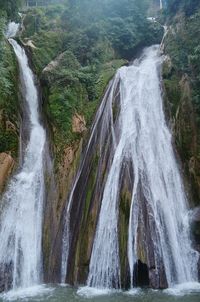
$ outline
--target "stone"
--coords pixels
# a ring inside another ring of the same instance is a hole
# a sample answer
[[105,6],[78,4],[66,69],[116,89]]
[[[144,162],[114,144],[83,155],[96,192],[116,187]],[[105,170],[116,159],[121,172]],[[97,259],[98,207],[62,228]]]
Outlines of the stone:
[[72,129],[73,133],[82,133],[87,130],[86,126],[86,122],[84,116],[82,116],[77,113],[73,116],[72,121]]
[[25,44],[24,42],[24,45],[29,47],[33,49],[37,49],[38,48],[34,45],[32,40],[28,40]]
[[8,178],[12,171],[15,164],[14,159],[9,154],[5,153],[0,153],[0,193],[2,192]]

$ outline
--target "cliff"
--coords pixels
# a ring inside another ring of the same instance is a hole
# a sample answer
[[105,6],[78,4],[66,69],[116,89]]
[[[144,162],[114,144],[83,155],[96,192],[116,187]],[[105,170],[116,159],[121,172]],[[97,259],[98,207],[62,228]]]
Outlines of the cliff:
[[10,45],[6,40],[3,33],[6,27],[4,18],[0,18],[1,25],[0,42],[0,160],[1,164],[0,173],[0,192],[1,194],[11,173],[15,165],[14,162],[18,162],[18,151],[20,128],[20,123],[21,119],[20,114],[20,87],[18,86],[19,74],[18,66],[16,60],[15,56],[12,49]]
[[[188,198],[191,209],[200,205],[200,126],[199,122],[200,114],[200,65],[199,38],[200,16],[200,7],[198,2],[188,4],[184,4],[184,0],[180,2],[175,15],[173,10],[168,9],[167,20],[169,27],[168,33],[165,40],[165,49],[164,51],[167,56],[163,68],[163,79],[166,97],[165,101],[171,128],[174,134],[174,142],[182,163],[183,171],[188,192]],[[193,230],[194,236],[199,249],[200,239],[200,222],[196,215]]]

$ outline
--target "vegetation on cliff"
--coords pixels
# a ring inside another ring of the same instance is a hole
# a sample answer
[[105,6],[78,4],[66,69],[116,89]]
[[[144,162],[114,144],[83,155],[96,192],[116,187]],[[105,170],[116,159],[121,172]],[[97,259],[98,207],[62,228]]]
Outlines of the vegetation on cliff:
[[150,22],[146,19],[147,1],[133,1],[121,0],[116,2],[112,0],[102,1],[93,1],[82,0],[80,1],[65,1],[63,5],[50,6],[46,8],[35,8],[27,12],[24,21],[24,30],[22,34],[23,41],[29,45],[33,64],[38,75],[41,79],[44,87],[47,110],[54,134],[54,141],[57,147],[56,154],[63,151],[63,144],[70,144],[75,140],[80,138],[80,134],[73,133],[72,128],[72,118],[75,113],[85,116],[87,126],[90,125],[100,99],[107,84],[114,74],[117,68],[126,63],[129,59],[133,58],[136,52],[145,46],[160,42],[162,35],[162,29],[158,24]]
[[200,95],[200,46],[199,42],[200,32],[200,5],[199,1],[182,1],[170,0],[169,5],[166,12],[167,16],[171,15],[171,19],[167,19],[170,26],[165,42],[165,52],[171,59],[165,64],[164,73],[164,82],[171,110],[174,127],[176,145],[177,145],[179,153],[184,164],[185,171],[190,181],[193,198],[195,204],[199,204],[200,196],[200,176],[199,172],[200,166]]
[[166,12],[165,10],[166,15],[170,16],[174,16],[176,14],[181,11],[184,11],[187,16],[189,16],[193,14],[199,7],[199,0],[167,0],[167,7]]
[[12,156],[17,157],[18,145],[18,114],[19,110],[18,97],[19,93],[18,80],[18,69],[16,59],[12,49],[8,42],[4,37],[4,33],[6,29],[6,25],[8,18],[15,18],[17,14],[18,6],[21,3],[18,1],[5,1],[1,0],[0,3],[0,152],[9,152]]
[[11,20],[17,17],[20,6],[21,8],[22,0],[0,0],[0,13],[1,17],[3,14],[5,18],[6,17],[10,20]]

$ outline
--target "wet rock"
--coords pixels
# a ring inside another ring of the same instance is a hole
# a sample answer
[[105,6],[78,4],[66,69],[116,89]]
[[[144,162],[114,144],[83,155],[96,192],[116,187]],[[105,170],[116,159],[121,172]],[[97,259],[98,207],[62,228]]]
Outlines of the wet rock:
[[9,154],[5,153],[0,153],[0,193],[2,192],[7,181],[13,169],[15,163],[14,160]]
[[[192,228],[191,226],[193,237],[195,242],[195,246],[194,246],[196,250],[200,253],[200,207],[197,207],[191,211],[190,218],[192,224]],[[200,261],[199,263],[199,269],[200,267]],[[200,274],[200,269],[199,272]]]
[[[159,246],[160,240],[156,227],[155,218],[150,204],[146,198],[143,190],[144,189],[140,182],[139,188],[137,194],[138,195],[137,199],[140,200],[139,207],[138,227],[137,244],[137,252],[138,262],[135,268],[135,276],[136,280],[135,281],[136,285],[145,286],[149,286],[152,288],[158,289],[167,288],[167,283],[162,256],[157,250],[156,246]],[[143,273],[146,277],[142,278]],[[148,278],[147,275],[147,270],[148,272]]]
[[52,172],[48,176],[49,180],[47,186],[46,199],[47,201],[45,211],[44,220],[43,241],[44,265],[44,278],[45,282],[60,282],[61,259],[62,239],[62,225],[63,213],[65,205],[67,193],[68,193],[73,182],[74,176],[76,172],[79,158],[82,147],[82,139],[80,142],[75,144],[72,146],[66,146],[62,155],[62,159],[59,164],[57,169],[57,176],[56,180],[51,174]]
[[120,255],[121,283],[122,288],[129,289],[130,287],[130,271],[128,259],[127,254],[128,256],[128,238],[129,220],[130,210],[132,197],[133,183],[134,177],[133,172],[133,168],[131,160],[124,160],[121,171],[120,176],[120,182],[121,184],[119,196],[119,227],[118,225],[119,231],[119,251]]
[[[198,280],[200,283],[200,259],[199,257],[198,266]],[[199,249],[199,251],[200,251],[200,250]]]
[[13,267],[12,263],[3,263],[5,264],[0,264],[0,292],[7,291],[10,289],[11,289],[13,280],[12,276],[13,274]]
[[135,279],[137,280],[137,284],[135,285],[140,286],[149,286],[149,272],[148,268],[146,264],[141,262],[142,261],[138,260],[134,267],[135,275]]

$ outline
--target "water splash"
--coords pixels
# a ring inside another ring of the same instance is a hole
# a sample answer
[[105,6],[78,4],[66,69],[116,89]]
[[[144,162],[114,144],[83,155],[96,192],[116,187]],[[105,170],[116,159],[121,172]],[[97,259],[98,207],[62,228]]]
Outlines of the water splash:
[[20,27],[20,24],[14,22],[10,22],[8,25],[8,27],[6,31],[5,35],[7,38],[11,38],[15,37]]

